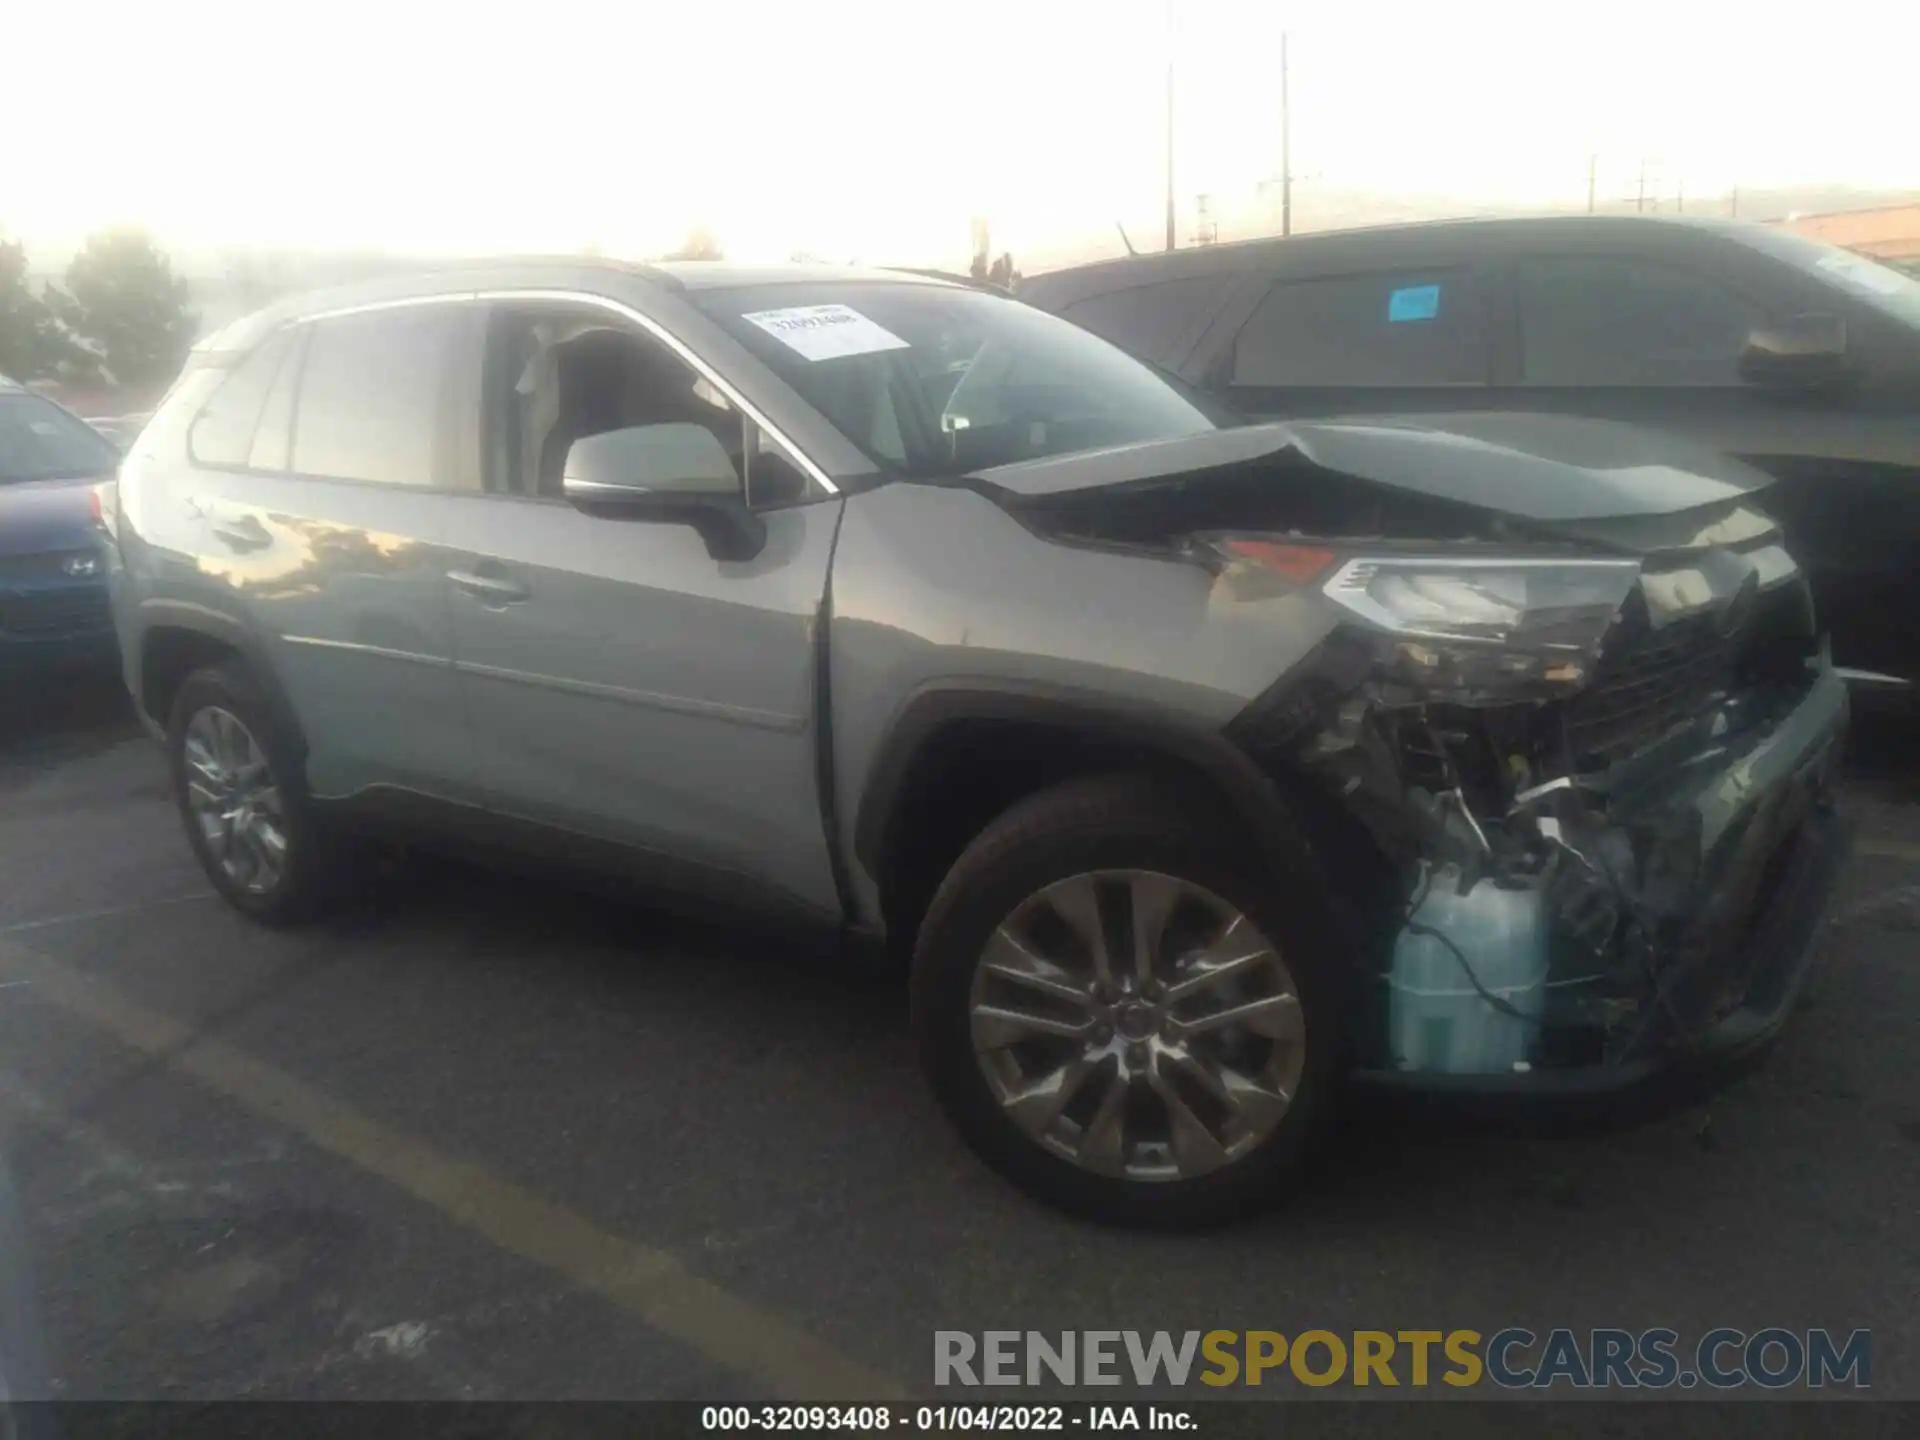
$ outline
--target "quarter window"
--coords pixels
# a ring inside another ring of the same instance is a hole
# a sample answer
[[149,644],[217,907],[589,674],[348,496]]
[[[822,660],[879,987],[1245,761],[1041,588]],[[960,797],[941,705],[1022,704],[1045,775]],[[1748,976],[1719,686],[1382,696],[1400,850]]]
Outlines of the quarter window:
[[411,486],[435,484],[436,438],[452,375],[451,355],[459,327],[458,305],[427,304],[314,321],[302,373],[294,430],[292,468],[303,474]]
[[1738,383],[1737,363],[1749,332],[1763,318],[1757,306],[1714,281],[1680,268],[1635,259],[1558,257],[1524,260],[1517,270],[1522,378],[1527,384],[1579,386],[1731,386]]
[[1471,273],[1459,270],[1376,274],[1282,282],[1269,291],[1236,340],[1231,383],[1243,387],[1410,386],[1481,385],[1487,380],[1485,303],[1480,285]]

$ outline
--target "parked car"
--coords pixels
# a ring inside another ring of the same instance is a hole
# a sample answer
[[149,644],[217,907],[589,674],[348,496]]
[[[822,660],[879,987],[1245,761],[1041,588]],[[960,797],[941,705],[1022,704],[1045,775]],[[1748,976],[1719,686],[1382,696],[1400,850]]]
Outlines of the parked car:
[[1758,503],[1780,521],[1809,578],[1838,660],[1862,684],[1908,699],[1920,674],[1920,281],[1836,247],[1765,225],[1688,217],[1634,216],[1447,222],[1233,243],[1096,264],[1025,279],[1021,298],[1061,314],[1218,395],[1249,416],[1486,411],[1592,416],[1650,425],[1744,458],[1777,481]]
[[986,290],[881,271],[545,262],[463,270],[280,303],[205,342],[121,469],[112,582],[129,691],[169,758],[188,839],[217,890],[264,923],[304,919],[341,891],[367,826],[626,871],[658,888],[884,941],[911,955],[914,1025],[933,1090],[978,1153],[1041,1196],[1085,1213],[1157,1224],[1212,1220],[1254,1204],[1303,1171],[1336,1083],[1354,1069],[1379,1084],[1528,1090],[1614,1087],[1769,1035],[1792,1004],[1839,844],[1825,805],[1848,702],[1820,651],[1800,572],[1752,501],[1765,477],[1717,454],[1597,420],[1218,426],[1174,384],[1083,329]]
[[88,416],[86,422],[118,450],[123,451],[130,446],[150,416],[141,412],[124,415],[105,417]]
[[12,662],[114,663],[114,630],[108,600],[96,486],[112,476],[119,457],[114,447],[84,422],[54,402],[0,377],[0,669]]

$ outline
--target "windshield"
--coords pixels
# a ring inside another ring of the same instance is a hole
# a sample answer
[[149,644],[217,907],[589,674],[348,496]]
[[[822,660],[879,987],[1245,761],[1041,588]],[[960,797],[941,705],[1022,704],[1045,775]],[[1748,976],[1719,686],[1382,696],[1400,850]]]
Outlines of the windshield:
[[1768,227],[1762,235],[1754,237],[1756,245],[1848,292],[1856,298],[1908,324],[1920,328],[1920,280],[1861,254],[1795,233]]
[[29,393],[0,393],[0,484],[43,480],[92,477],[115,470],[119,456],[110,444],[85,423],[49,401]]
[[1212,430],[1221,422],[1172,380],[1068,322],[1005,298],[959,287],[877,282],[828,282],[721,290],[693,295],[695,302],[773,369],[883,469],[893,474],[948,475],[1052,455]]

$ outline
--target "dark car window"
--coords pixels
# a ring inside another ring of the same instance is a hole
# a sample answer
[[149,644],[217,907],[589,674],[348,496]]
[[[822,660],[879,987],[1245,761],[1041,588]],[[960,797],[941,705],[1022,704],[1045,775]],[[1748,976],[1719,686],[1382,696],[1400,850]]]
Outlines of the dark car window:
[[1186,338],[1231,280],[1229,276],[1192,276],[1133,286],[1090,296],[1062,307],[1059,314],[1147,360],[1164,364],[1181,358],[1171,352]]
[[1813,238],[1770,226],[1746,227],[1739,236],[1742,243],[1789,263],[1831,289],[1866,304],[1912,328],[1920,329],[1920,262],[1883,262]]
[[1262,387],[1479,385],[1488,380],[1484,296],[1475,276],[1462,270],[1388,273],[1284,282],[1270,290],[1236,340],[1231,383],[1238,386]]
[[295,422],[292,468],[303,474],[416,486],[435,483],[435,445],[444,398],[451,381],[451,351],[458,328],[457,306],[433,304],[378,311],[315,322],[303,364]]
[[0,393],[0,484],[53,479],[79,478],[112,473],[119,458],[112,446],[87,424],[50,401],[28,392],[10,389]]
[[1737,364],[1749,332],[1764,317],[1758,307],[1710,278],[1681,268],[1637,259],[1597,257],[1554,257],[1522,261],[1517,276],[1523,383],[1542,385],[1607,386],[1730,386],[1738,383]]
[[602,311],[565,306],[505,305],[490,317],[483,409],[485,488],[494,492],[558,500],[563,497],[565,464],[572,445],[588,437],[633,428],[674,423],[698,425],[716,436],[755,505],[786,503],[806,495],[806,479],[749,425],[744,415],[701,374],[653,336],[608,321]]
[[188,438],[190,454],[196,462],[204,465],[247,466],[266,400],[280,374],[294,338],[292,331],[282,331],[239,360],[227,375],[192,424]]

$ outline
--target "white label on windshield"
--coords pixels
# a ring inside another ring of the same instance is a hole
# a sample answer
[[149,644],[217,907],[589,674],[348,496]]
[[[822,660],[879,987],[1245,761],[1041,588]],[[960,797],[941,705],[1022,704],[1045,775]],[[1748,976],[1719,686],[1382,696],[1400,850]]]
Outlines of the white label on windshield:
[[811,362],[908,347],[908,343],[860,313],[843,304],[824,304],[744,314],[742,318],[768,332]]
[[1872,262],[1848,255],[1824,257],[1817,262],[1819,266],[1845,281],[1880,295],[1889,295],[1899,293],[1915,283],[1896,272]]

